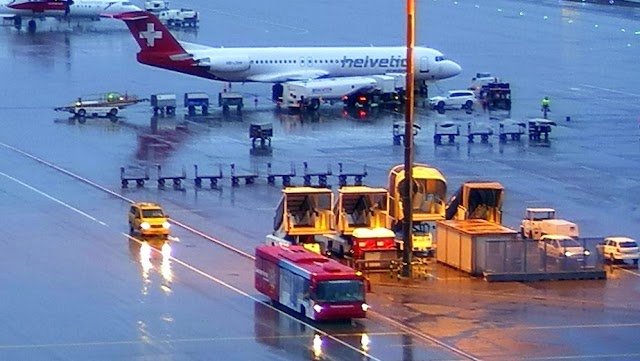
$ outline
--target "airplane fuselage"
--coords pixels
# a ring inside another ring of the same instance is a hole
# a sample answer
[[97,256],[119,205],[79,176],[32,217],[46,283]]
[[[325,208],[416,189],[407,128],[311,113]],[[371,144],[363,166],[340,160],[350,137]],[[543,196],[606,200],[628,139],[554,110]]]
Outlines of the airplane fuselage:
[[[286,47],[248,48],[214,48],[189,50],[189,44],[183,44],[185,50],[199,59],[200,69],[204,68],[211,79],[235,82],[265,82],[269,83],[320,78],[355,76],[365,76],[389,73],[402,73],[406,71],[406,47]],[[414,47],[415,79],[431,82],[452,77],[460,72],[460,67],[455,63],[447,59],[437,50],[424,47]]]
[[56,1],[50,1],[46,2],[42,1],[14,0],[9,2],[3,1],[0,5],[0,13],[23,17],[62,17],[85,18],[98,18],[104,15],[115,15],[123,12],[140,10],[140,8],[127,1],[82,0],[75,0],[72,4],[67,7],[65,3]]

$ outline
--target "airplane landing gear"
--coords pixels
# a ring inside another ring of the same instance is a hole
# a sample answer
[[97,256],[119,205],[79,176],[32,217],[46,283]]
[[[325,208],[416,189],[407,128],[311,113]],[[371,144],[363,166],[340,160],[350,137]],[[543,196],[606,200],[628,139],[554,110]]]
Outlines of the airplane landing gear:
[[22,24],[22,18],[20,16],[16,16],[14,19],[14,26],[17,30],[21,30]]
[[425,98],[429,97],[428,96],[428,86],[424,83],[420,83],[419,88],[419,95]]
[[37,25],[35,20],[34,19],[30,19],[28,23],[28,32],[31,33],[35,33],[36,31]]
[[277,103],[282,101],[283,93],[284,88],[282,84],[278,83],[277,83],[272,86],[272,101]]

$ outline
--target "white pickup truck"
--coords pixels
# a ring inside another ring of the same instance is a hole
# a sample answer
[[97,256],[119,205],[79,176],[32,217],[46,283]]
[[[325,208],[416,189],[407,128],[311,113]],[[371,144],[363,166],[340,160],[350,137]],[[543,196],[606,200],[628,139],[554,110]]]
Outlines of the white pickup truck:
[[562,235],[575,238],[579,237],[579,227],[574,223],[569,221],[556,218],[556,211],[552,208],[527,208],[525,216],[521,223],[520,232],[523,238],[539,240],[541,236],[547,234]]

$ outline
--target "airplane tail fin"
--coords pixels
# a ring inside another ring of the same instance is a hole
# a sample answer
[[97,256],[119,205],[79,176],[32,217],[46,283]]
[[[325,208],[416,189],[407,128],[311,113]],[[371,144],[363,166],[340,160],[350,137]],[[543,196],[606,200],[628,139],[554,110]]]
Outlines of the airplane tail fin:
[[124,21],[130,30],[141,49],[140,55],[152,55],[152,54],[169,56],[182,54],[187,55],[187,53],[180,43],[176,40],[170,32],[159,20],[156,16],[148,12],[142,11],[136,11],[134,12],[128,12],[117,15],[115,17]]

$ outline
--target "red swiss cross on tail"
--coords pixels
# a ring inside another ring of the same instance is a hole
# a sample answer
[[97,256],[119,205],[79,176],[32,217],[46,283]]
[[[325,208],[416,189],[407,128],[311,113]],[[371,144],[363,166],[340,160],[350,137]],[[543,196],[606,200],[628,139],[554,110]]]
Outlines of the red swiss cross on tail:
[[153,23],[147,23],[147,30],[139,33],[139,37],[146,39],[148,48],[149,47],[154,47],[156,38],[157,39],[162,39],[162,32],[160,31],[156,31]]
[[162,53],[163,55],[186,54],[186,52],[177,40],[173,37],[169,31],[153,14],[142,11],[131,12],[123,13],[114,17],[125,21],[141,49],[140,54],[151,53]]

